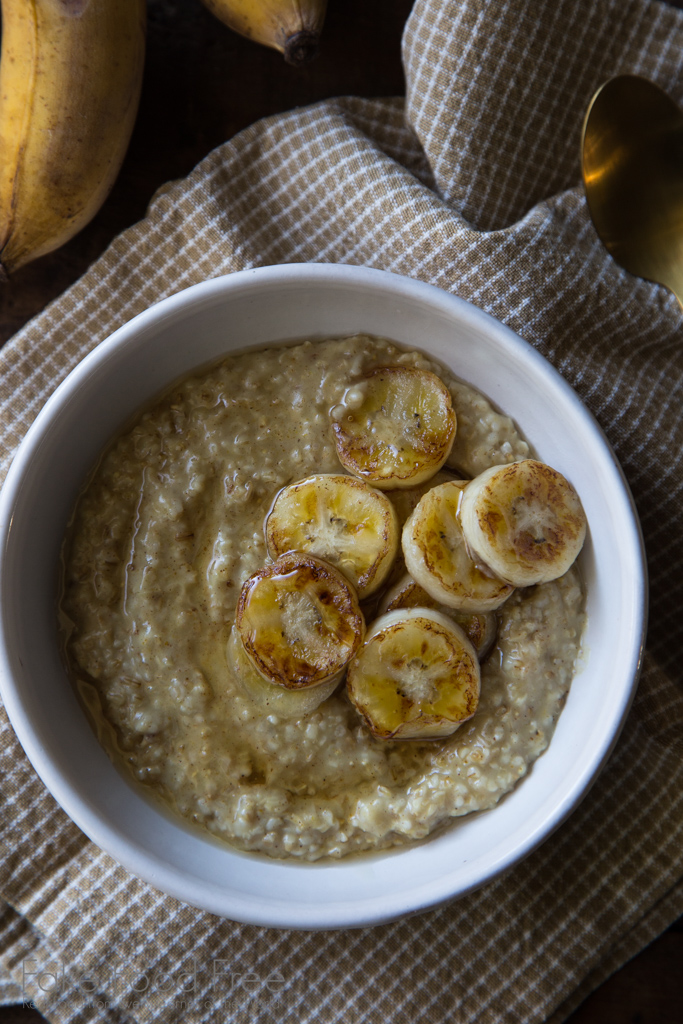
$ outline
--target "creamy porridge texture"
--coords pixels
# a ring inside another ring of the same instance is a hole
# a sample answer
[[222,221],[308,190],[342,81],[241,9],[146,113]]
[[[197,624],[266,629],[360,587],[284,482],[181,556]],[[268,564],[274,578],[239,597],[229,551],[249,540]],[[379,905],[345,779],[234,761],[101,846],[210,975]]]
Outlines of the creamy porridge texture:
[[[551,583],[515,590],[500,610],[497,642],[482,666],[480,702],[475,715],[445,740],[382,741],[372,737],[342,688],[301,719],[279,716],[253,702],[235,680],[226,655],[241,584],[268,561],[263,521],[279,489],[312,473],[342,473],[328,416],[349,384],[376,366],[413,366],[437,373],[450,390],[457,419],[456,440],[446,464],[461,478],[474,477],[490,466],[528,458],[530,450],[510,419],[495,412],[487,400],[420,353],[402,351],[387,341],[359,336],[237,355],[175,386],[108,449],[80,497],[65,546],[61,617],[69,668],[111,754],[180,814],[238,848],[310,860],[390,847],[423,837],[453,817],[493,806],[526,772],[550,740],[572,678],[583,626],[583,596],[576,568]],[[395,502],[401,523],[410,512],[410,493],[403,491]]]

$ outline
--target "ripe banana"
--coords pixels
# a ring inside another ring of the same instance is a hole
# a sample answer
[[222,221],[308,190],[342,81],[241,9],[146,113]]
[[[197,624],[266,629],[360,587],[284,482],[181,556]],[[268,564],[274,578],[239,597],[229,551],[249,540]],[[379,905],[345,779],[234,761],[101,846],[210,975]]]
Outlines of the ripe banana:
[[0,64],[0,263],[6,274],[64,244],[96,214],[113,184],[125,154],[137,112],[144,58],[145,0],[2,0],[2,46]]
[[254,668],[245,651],[237,629],[233,626],[227,648],[228,664],[243,695],[251,702],[258,713],[277,716],[282,719],[300,719],[311,713],[334,692],[340,681],[336,678],[319,685],[297,690],[292,690],[268,681]]
[[435,601],[466,612],[495,610],[509,597],[513,588],[499,578],[487,573],[470,557],[458,516],[459,507],[472,484],[463,487],[460,482],[448,482],[433,488],[426,493],[404,525],[402,536],[403,555],[410,574]]
[[456,433],[456,417],[452,407],[450,392],[439,378],[431,372],[408,366],[377,367],[346,390],[341,402],[330,410],[338,456],[343,466],[352,474],[383,490],[412,487],[424,482],[437,473],[450,453]]
[[257,571],[243,584],[238,601],[235,623],[249,660],[267,681],[295,690],[340,679],[347,664],[362,642],[366,626],[353,587],[337,569],[320,559],[300,552],[289,552],[272,564]]
[[409,574],[405,574],[399,581],[384,594],[378,608],[379,615],[399,610],[421,608],[434,610],[453,619],[461,628],[474,648],[480,661],[488,654],[495,640],[497,629],[497,622],[495,614],[491,612],[461,612],[434,600]]
[[491,467],[469,483],[463,494],[460,510],[461,525],[468,546],[497,576],[515,586],[526,586],[550,581],[559,577],[567,571],[582,548],[587,528],[585,513],[575,489],[559,472],[536,460],[525,460],[510,465]]
[[325,17],[327,0],[203,0],[206,7],[220,20],[236,32],[256,42],[275,49],[283,53],[286,61],[293,65],[302,65],[317,55],[320,35]]
[[447,617],[425,608],[392,612],[379,618],[372,626],[365,643],[349,665],[347,676],[347,691],[350,699],[374,736],[381,739],[443,738],[454,732],[460,724],[473,716],[477,708],[480,689],[480,670],[476,654],[460,627]]
[[315,555],[332,564],[353,583],[361,600],[376,591],[387,577],[398,550],[399,534],[397,518],[393,505],[385,495],[353,477],[330,474],[318,474],[285,487],[277,496],[266,520],[265,531],[269,554],[274,559],[291,550],[304,551]]

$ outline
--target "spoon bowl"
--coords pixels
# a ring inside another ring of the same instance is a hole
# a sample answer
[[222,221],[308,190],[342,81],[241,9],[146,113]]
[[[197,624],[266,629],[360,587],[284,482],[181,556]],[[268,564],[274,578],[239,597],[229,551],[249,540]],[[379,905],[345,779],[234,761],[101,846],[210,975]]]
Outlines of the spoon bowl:
[[582,171],[589,210],[599,236],[615,260],[630,273],[667,286],[683,304],[683,112],[667,94],[647,79],[623,74],[608,81],[594,94],[584,121],[582,140]]

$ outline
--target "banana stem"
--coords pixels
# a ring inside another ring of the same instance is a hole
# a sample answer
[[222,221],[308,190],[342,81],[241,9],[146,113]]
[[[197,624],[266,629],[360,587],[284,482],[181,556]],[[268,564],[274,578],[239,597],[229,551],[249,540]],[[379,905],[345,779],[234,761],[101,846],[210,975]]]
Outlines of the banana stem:
[[287,38],[284,50],[284,60],[292,66],[300,66],[312,60],[318,55],[320,36],[318,32],[309,30],[303,30]]

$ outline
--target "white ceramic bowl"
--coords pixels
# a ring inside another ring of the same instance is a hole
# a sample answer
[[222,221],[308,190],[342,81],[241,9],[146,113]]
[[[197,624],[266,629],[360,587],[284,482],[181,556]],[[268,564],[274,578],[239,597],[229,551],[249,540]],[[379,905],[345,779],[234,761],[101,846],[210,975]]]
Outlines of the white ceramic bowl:
[[[242,272],[194,286],[154,306],[117,331],[78,366],[47,403],[18,451],[0,499],[0,680],[3,700],[18,736],[40,777],[68,814],[92,840],[133,873],[182,900],[228,918],[263,925],[302,928],[330,928],[371,924],[423,909],[476,888],[513,865],[545,839],[575,807],[606,760],[623,723],[635,688],[643,636],[646,596],[644,557],[638,522],[622,473],[595,421],[556,371],[524,341],[478,309],[433,287],[376,270],[334,265],[290,265]],[[295,338],[345,336],[358,332],[380,335],[429,352],[511,415],[541,458],[565,474],[577,487],[589,519],[590,535],[581,559],[589,593],[585,662],[575,679],[549,748],[518,787],[493,810],[459,820],[450,830],[412,848],[325,865],[279,862],[235,852],[182,827],[154,809],[112,765],[92,733],[59,659],[55,610],[59,546],[80,485],[111,435],[137,408],[179,376],[230,351]]]

